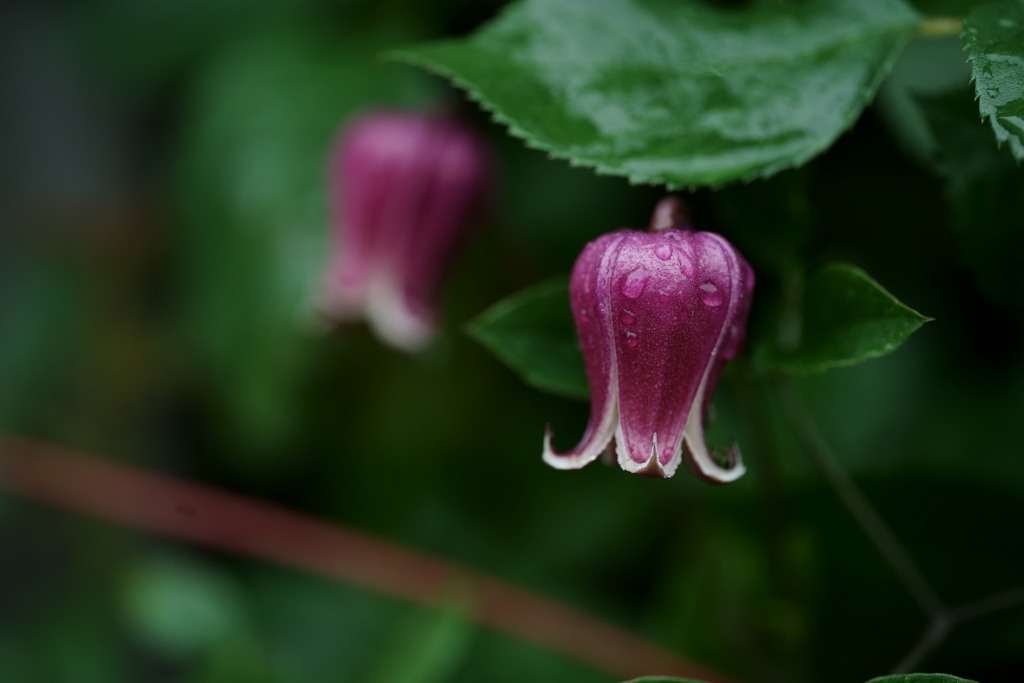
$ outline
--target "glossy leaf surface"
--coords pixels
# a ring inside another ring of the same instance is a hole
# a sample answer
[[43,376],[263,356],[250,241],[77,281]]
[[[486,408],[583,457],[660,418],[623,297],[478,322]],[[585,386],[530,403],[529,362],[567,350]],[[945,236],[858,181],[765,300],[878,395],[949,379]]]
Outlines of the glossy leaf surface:
[[1008,143],[1016,159],[1024,161],[1024,1],[1012,0],[985,4],[974,9],[965,21],[963,33],[965,48],[971,62],[981,116],[990,122],[1000,145]]
[[499,302],[469,323],[467,332],[523,377],[524,381],[537,388],[568,397],[586,400],[589,395],[584,364],[570,310],[567,278],[558,278],[529,288]]
[[761,369],[803,374],[823,371],[831,368],[851,365],[889,353],[897,348],[928,319],[897,300],[862,270],[852,265],[838,263],[825,266],[811,275],[805,285],[798,334],[791,336],[798,341],[792,349],[782,350],[776,343],[764,341],[757,349],[756,362]]
[[603,173],[627,176],[631,181],[690,186],[771,175],[779,170],[801,164],[828,148],[860,115],[920,17],[900,0],[815,0],[785,5],[762,3],[740,10],[720,10],[695,1],[640,0],[522,0],[470,37],[415,46],[392,53],[396,58],[415,63],[452,79],[530,145]]

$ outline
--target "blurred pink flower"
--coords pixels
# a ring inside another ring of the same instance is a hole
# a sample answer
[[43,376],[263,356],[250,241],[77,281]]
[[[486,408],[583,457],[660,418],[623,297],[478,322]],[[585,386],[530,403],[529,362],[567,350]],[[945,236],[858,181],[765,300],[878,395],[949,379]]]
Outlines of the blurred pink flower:
[[329,159],[330,209],[334,244],[324,284],[321,305],[328,317],[340,321],[365,318],[379,339],[403,351],[419,351],[433,339],[437,324],[437,297],[440,284],[470,223],[481,210],[491,185],[492,159],[482,139],[464,125],[449,118],[408,112],[376,111],[361,116],[342,129]]
[[712,232],[695,232],[680,219],[681,203],[671,196],[658,204],[648,232],[624,229],[603,236],[588,244],[576,262],[570,279],[570,300],[585,361],[592,402],[590,422],[580,443],[566,454],[552,449],[550,428],[544,440],[544,461],[559,469],[577,469],[596,459],[614,441],[619,464],[624,470],[649,476],[672,477],[684,455],[694,472],[706,480],[723,483],[736,480],[746,471],[736,448],[725,451],[722,463],[707,450],[702,422],[724,363],[741,352],[755,278],[751,267],[727,240]]

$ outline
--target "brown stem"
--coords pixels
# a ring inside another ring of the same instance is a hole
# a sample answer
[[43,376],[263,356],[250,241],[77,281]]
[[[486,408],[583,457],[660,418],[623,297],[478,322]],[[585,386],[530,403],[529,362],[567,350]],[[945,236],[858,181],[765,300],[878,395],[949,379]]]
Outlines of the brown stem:
[[622,679],[657,674],[703,679],[712,683],[730,683],[727,677],[648,642],[620,628],[490,576],[473,572],[453,563],[353,530],[253,499],[76,453],[53,445],[0,436],[0,488],[14,494],[103,519],[110,522],[292,567],[426,605],[450,603],[453,594],[468,595],[468,604],[477,622],[571,657]]

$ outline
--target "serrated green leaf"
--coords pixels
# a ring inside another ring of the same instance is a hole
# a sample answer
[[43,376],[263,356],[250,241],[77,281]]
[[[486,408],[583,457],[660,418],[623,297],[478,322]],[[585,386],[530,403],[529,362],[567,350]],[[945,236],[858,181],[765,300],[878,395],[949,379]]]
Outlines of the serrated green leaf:
[[980,5],[969,14],[964,23],[964,37],[965,49],[971,62],[981,116],[989,120],[999,144],[1008,143],[1016,160],[1024,160],[1024,0],[1010,0]]
[[920,18],[901,0],[814,0],[798,3],[754,3],[743,9],[718,9],[692,0],[521,0],[471,36],[410,47],[391,53],[394,58],[417,64],[452,79],[530,145],[603,173],[625,176],[634,182],[664,183],[673,187],[723,183],[735,179],[760,177],[801,164],[828,148],[859,116]]
[[889,353],[899,347],[915,331],[929,319],[906,306],[897,300],[861,269],[848,264],[837,263],[824,266],[809,277],[805,283],[799,333],[793,337],[799,340],[793,349],[783,350],[774,341],[764,341],[757,347],[755,359],[759,368],[766,371],[778,371],[800,374],[819,372],[832,368],[851,365]]
[[866,683],[975,683],[973,681],[946,674],[929,674],[915,673],[913,674],[903,674],[878,677],[872,679]]
[[562,277],[536,285],[498,302],[467,325],[467,333],[490,350],[524,379],[531,386],[563,396],[584,400],[589,397],[585,368],[570,309],[567,278]]

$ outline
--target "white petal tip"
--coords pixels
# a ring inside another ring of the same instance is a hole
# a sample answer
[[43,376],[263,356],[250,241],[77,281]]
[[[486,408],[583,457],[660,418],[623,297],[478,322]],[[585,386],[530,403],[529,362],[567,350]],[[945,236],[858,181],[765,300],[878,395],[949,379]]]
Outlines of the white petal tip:
[[580,469],[600,456],[604,449],[603,445],[600,449],[592,447],[576,453],[561,454],[554,450],[552,443],[552,427],[548,425],[545,431],[543,450],[543,461],[553,468],[561,470],[569,470]]
[[702,478],[712,483],[730,483],[737,480],[746,473],[746,468],[743,462],[741,453],[735,440],[730,448],[723,449],[720,453],[732,461],[728,467],[719,464],[707,449],[706,445],[702,443],[695,449],[690,439],[684,439],[689,457],[688,461],[695,473]]
[[672,458],[664,465],[660,462],[657,444],[657,433],[652,436],[652,445],[650,454],[645,462],[638,462],[630,457],[625,446],[625,439],[617,433],[617,450],[619,466],[625,471],[653,478],[668,478],[673,476],[678,466],[680,459],[679,454],[674,454]]

